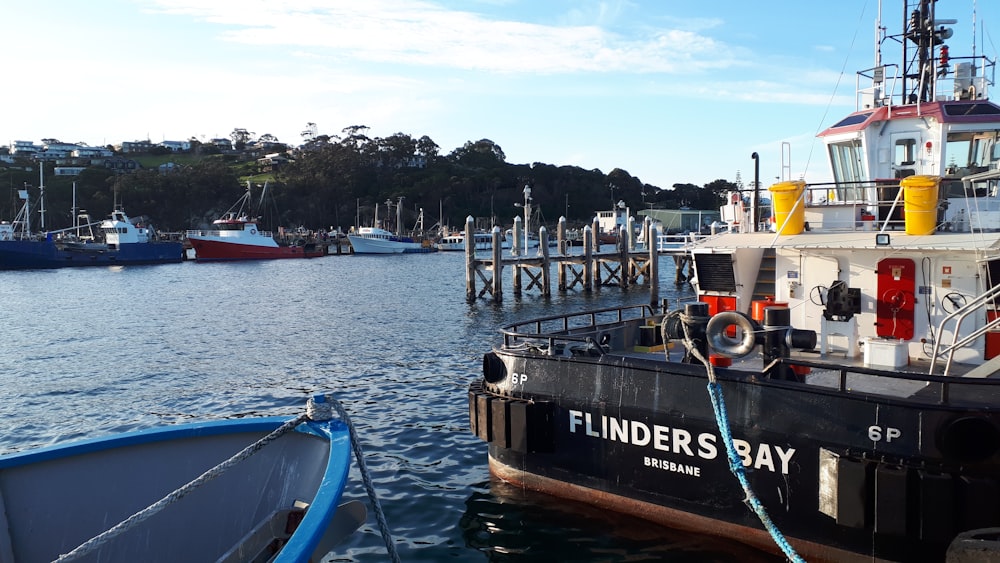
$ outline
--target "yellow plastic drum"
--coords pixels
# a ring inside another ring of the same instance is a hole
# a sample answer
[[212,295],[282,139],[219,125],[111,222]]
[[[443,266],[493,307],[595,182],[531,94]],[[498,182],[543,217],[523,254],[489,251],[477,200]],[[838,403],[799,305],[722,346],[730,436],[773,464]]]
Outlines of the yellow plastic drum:
[[904,191],[904,214],[905,232],[910,235],[931,235],[936,231],[939,187],[940,178],[936,176],[914,175],[902,179],[900,184]]
[[772,185],[769,189],[771,193],[772,205],[776,227],[780,235],[795,235],[803,232],[805,223],[805,203],[802,199],[805,187],[805,181],[788,181]]

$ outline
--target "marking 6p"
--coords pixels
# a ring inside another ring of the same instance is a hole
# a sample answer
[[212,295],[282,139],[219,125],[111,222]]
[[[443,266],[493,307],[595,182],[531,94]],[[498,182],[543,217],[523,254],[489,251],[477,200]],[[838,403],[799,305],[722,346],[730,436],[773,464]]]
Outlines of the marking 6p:
[[889,442],[901,437],[901,430],[897,428],[889,427],[884,428],[878,425],[872,425],[868,427],[868,436],[871,441],[876,442],[882,441]]

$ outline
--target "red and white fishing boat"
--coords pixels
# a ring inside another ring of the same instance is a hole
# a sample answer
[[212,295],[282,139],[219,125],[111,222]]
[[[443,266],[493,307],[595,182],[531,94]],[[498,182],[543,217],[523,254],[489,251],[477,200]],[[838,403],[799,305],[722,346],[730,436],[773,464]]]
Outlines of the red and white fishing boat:
[[312,258],[326,255],[326,248],[307,238],[299,238],[292,244],[279,244],[275,239],[272,232],[260,230],[257,219],[252,213],[251,191],[249,181],[246,193],[221,217],[213,222],[213,229],[191,230],[187,231],[187,237],[195,252],[196,261],[253,260],[291,258]]

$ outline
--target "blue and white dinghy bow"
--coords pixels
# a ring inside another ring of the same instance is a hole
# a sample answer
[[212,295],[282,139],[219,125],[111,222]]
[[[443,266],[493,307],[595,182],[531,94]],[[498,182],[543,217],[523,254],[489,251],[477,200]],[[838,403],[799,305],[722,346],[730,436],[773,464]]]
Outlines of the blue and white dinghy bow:
[[260,417],[179,424],[47,447],[0,457],[0,562],[69,561],[215,561],[229,563],[248,561],[293,562],[320,559],[365,522],[368,512],[361,501],[340,502],[348,477],[353,447],[391,559],[398,560],[351,422],[344,408],[333,397],[318,395],[309,399],[306,413],[296,417]]

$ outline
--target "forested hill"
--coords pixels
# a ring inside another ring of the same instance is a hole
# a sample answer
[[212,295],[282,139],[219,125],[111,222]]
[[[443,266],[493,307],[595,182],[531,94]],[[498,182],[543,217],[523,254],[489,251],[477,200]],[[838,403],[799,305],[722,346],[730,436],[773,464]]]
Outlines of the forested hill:
[[[277,214],[269,219],[276,225],[314,229],[334,227],[349,228],[359,218],[362,225],[371,223],[376,203],[380,205],[380,217],[386,217],[385,201],[402,202],[404,227],[411,229],[422,207],[427,228],[440,222],[460,229],[470,214],[489,227],[494,216],[499,225],[508,225],[524,211],[514,206],[524,201],[524,186],[531,186],[532,204],[540,211],[545,224],[554,225],[560,216],[566,216],[571,225],[588,224],[597,211],[610,209],[612,202],[623,201],[634,211],[650,207],[665,209],[717,209],[733,182],[719,179],[703,187],[680,183],[665,189],[647,184],[618,168],[607,173],[570,166],[508,163],[500,146],[489,140],[472,141],[444,156],[427,136],[416,139],[401,133],[385,138],[367,139],[363,127],[354,127],[342,138],[318,136],[297,149],[285,151],[276,166],[263,163],[261,155],[238,149],[222,152],[211,147],[193,146],[189,154],[118,155],[109,162],[88,166],[77,176],[55,176],[56,163],[44,163],[46,229],[52,230],[71,226],[74,186],[77,207],[88,210],[95,219],[109,214],[117,200],[131,216],[147,216],[160,230],[177,231],[205,226],[228,209],[243,193],[249,180],[258,196],[267,182],[266,208]],[[12,220],[21,205],[17,193],[28,183],[34,201],[38,201],[39,162],[0,163],[0,184],[10,189],[0,200],[0,220]],[[123,160],[132,162],[128,168],[119,166]]]

